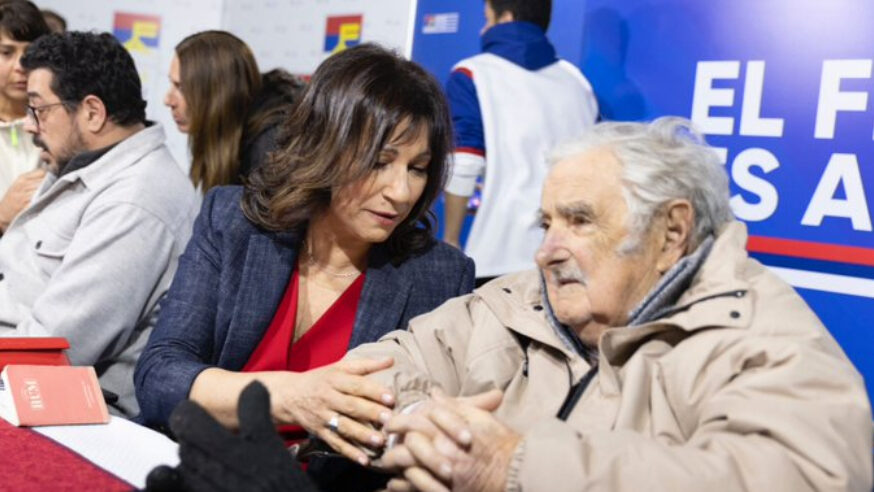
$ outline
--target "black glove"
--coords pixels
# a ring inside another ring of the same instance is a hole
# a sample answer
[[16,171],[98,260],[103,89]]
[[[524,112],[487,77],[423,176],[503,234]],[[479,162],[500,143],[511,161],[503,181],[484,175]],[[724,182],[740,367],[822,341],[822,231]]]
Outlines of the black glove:
[[260,382],[252,382],[241,393],[238,406],[240,430],[236,435],[226,429],[197,404],[187,399],[180,403],[170,416],[170,426],[179,441],[180,465],[176,468],[160,466],[152,470],[147,478],[146,490],[156,492],[246,491],[267,492],[318,492],[316,488],[288,451],[271,421],[269,393]]

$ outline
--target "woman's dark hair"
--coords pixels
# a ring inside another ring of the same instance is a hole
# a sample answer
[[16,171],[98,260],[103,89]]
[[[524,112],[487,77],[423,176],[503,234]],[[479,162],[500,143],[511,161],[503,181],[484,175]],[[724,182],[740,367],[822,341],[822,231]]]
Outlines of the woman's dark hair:
[[484,0],[490,5],[496,16],[500,16],[505,12],[509,12],[513,14],[515,21],[526,21],[540,26],[544,31],[548,30],[551,18],[552,0]]
[[306,84],[302,79],[282,69],[277,68],[261,74],[262,84],[262,89],[255,97],[252,102],[243,137],[244,141],[253,139],[264,132],[279,124],[287,118],[293,105],[300,97]]
[[46,23],[41,12],[32,2],[25,0],[12,0],[4,2],[0,2],[0,32],[6,35],[15,41],[22,42],[32,42],[41,36],[50,33],[50,29]]
[[277,148],[266,164],[255,170],[248,178],[242,200],[243,211],[252,222],[268,230],[303,232],[311,218],[325,211],[331,203],[332,193],[342,186],[364,177],[374,169],[380,152],[399,128],[405,128],[400,141],[409,141],[426,130],[431,154],[424,191],[404,221],[399,224],[386,242],[393,260],[398,261],[423,248],[432,241],[433,218],[430,207],[442,188],[446,173],[446,161],[452,149],[449,110],[439,83],[420,66],[374,44],[363,44],[333,55],[318,67],[298,104],[280,131]]

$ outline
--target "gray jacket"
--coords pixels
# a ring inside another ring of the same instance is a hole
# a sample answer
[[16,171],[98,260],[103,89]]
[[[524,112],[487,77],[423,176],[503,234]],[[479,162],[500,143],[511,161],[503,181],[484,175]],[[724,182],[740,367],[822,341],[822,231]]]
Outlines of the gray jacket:
[[90,165],[57,178],[50,174],[40,187],[30,206],[14,220],[0,241],[0,337],[55,336],[67,338],[71,345],[68,355],[74,365],[94,365],[103,387],[120,395],[116,413],[131,416],[139,412],[133,392],[132,373],[137,359],[154,324],[158,302],[168,289],[180,255],[189,237],[198,202],[194,189],[165,146],[165,136],[162,126],[155,124],[122,141]]

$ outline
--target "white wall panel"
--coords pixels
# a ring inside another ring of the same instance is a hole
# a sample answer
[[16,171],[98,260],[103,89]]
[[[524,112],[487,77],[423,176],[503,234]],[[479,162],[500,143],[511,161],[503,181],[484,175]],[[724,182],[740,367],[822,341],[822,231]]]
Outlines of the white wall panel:
[[415,0],[75,0],[37,0],[40,7],[53,9],[66,18],[70,30],[86,30],[113,31],[116,12],[160,17],[159,43],[155,49],[133,54],[142,78],[148,118],[163,123],[166,129],[171,150],[186,172],[189,165],[186,136],[178,132],[168,110],[162,102],[169,85],[167,73],[175,45],[189,34],[208,29],[225,29],[240,37],[252,47],[262,72],[279,66],[295,74],[310,74],[329,54],[324,49],[328,17],[352,15],[361,15],[360,42],[377,42],[409,57],[412,40],[411,22],[415,13]]
[[116,12],[160,17],[160,26],[158,46],[153,52],[141,55],[133,54],[142,78],[144,93],[147,103],[147,118],[163,123],[168,139],[168,144],[174,156],[186,172],[189,166],[187,146],[187,137],[177,130],[168,110],[162,102],[169,85],[167,74],[176,44],[189,34],[206,29],[218,29],[221,25],[222,0],[37,0],[40,7],[54,10],[66,18],[69,30],[93,30],[113,32]]
[[361,15],[361,42],[376,42],[405,54],[410,43],[411,32],[408,27],[415,4],[413,0],[229,0],[224,2],[223,27],[247,41],[254,50],[262,70],[281,67],[298,74],[310,74],[330,54],[324,51],[327,20],[331,16]]

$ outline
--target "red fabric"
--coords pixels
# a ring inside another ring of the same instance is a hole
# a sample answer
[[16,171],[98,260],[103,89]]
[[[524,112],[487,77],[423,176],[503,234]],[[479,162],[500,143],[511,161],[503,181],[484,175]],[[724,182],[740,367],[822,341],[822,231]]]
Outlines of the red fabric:
[[7,337],[0,339],[0,350],[64,350],[70,348],[69,343],[66,338],[60,337]]
[[470,79],[473,80],[473,75],[472,71],[466,68],[462,67],[458,68],[453,72],[456,72],[462,74],[466,76]]
[[37,338],[31,337],[13,337],[11,338],[0,338],[0,370],[9,364],[52,365],[71,365],[63,350],[70,348],[66,338],[58,337]]
[[132,490],[132,486],[97,466],[81,456],[46,437],[26,428],[17,428],[0,418],[0,447],[3,451],[3,463],[0,467],[0,489],[25,492],[50,490],[57,491],[80,491],[84,490],[121,491]]
[[[327,365],[340,360],[345,354],[352,334],[358,303],[366,275],[360,275],[340,296],[297,342],[293,344],[296,315],[299,293],[299,274],[296,268],[288,287],[270,325],[261,341],[243,368],[242,372],[285,370],[301,372]],[[308,434],[299,426],[284,426],[279,429],[287,441],[305,439]]]
[[456,153],[464,153],[476,155],[481,157],[485,157],[486,152],[482,149],[480,149],[473,147],[457,147],[455,150]]

